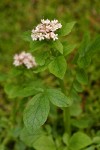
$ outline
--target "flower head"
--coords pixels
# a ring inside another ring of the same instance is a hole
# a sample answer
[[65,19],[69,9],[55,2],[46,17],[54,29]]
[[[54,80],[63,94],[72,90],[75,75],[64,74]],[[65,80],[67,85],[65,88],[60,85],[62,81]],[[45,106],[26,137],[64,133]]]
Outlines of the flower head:
[[42,19],[41,18],[41,23],[37,25],[35,29],[32,30],[31,36],[33,41],[39,40],[40,41],[46,39],[53,39],[54,41],[58,39],[58,34],[54,34],[56,33],[54,32],[62,27],[61,23],[58,22],[58,20],[51,20],[51,21],[47,19],[46,20]]
[[15,54],[14,58],[14,62],[12,63],[16,66],[19,66],[24,65],[29,69],[34,67],[37,66],[35,59],[30,53],[27,53],[23,51],[24,52],[22,52],[19,54]]

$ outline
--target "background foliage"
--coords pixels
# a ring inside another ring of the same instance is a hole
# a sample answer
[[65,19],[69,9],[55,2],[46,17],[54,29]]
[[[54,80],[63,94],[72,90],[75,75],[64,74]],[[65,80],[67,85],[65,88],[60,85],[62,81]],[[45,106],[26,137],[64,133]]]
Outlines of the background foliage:
[[[29,137],[22,132],[20,136],[21,129],[20,125],[22,121],[22,113],[21,113],[24,108],[24,103],[26,102],[26,98],[20,102],[22,107],[17,110],[12,108],[18,107],[20,101],[16,99],[16,104],[13,103],[13,99],[7,96],[6,91],[4,88],[7,76],[7,75],[12,67],[13,57],[14,54],[22,50],[28,50],[28,44],[23,41],[21,36],[24,31],[31,29],[39,22],[41,18],[45,18],[52,19],[56,18],[60,21],[70,22],[71,21],[78,21],[71,35],[64,38],[71,43],[76,45],[75,51],[72,54],[68,61],[70,62],[77,50],[79,44],[83,38],[84,32],[90,32],[91,38],[99,33],[100,11],[100,4],[99,0],[61,0],[54,0],[50,1],[40,0],[19,0],[15,1],[11,0],[0,0],[0,21],[1,19],[0,28],[0,146],[0,150],[8,149],[7,150],[13,149],[16,150],[22,150],[27,149],[31,150],[30,146],[35,141],[36,135],[34,138]],[[87,71],[88,71],[89,81],[89,86],[85,85],[82,87],[83,91],[80,95],[81,97],[81,104],[74,106],[72,106],[71,112],[72,118],[71,122],[72,126],[72,131],[74,132],[79,130],[84,131],[91,137],[94,142],[92,146],[85,150],[92,150],[96,149],[99,150],[100,146],[100,98],[99,89],[100,79],[99,81],[100,73],[99,67],[100,61],[97,56],[100,55],[100,51],[94,55],[90,66]],[[63,142],[66,146],[67,144],[66,142],[68,138],[65,133],[62,140],[61,137],[63,132],[62,121],[62,111],[52,106],[52,109],[50,113],[50,119],[48,119],[41,137],[40,137],[41,133],[41,130],[37,136],[38,137],[42,138],[33,145],[36,150],[44,150],[44,146],[42,149],[41,145],[45,146],[47,150],[49,144],[50,149],[55,150],[55,145],[52,139],[52,132],[54,137],[56,137],[56,146],[60,147],[59,149],[61,150]],[[39,77],[45,79],[45,83],[54,86],[58,86],[57,82],[53,76],[46,72],[39,74]],[[74,98],[79,101],[79,96],[74,94]],[[83,137],[80,132],[73,136],[76,140],[77,134]],[[78,89],[76,90],[82,89],[78,86],[74,88]],[[71,138],[69,143],[73,143],[73,139]],[[67,76],[70,77],[70,73],[69,70]],[[67,85],[71,85],[69,81],[67,81]],[[12,114],[16,114],[16,118],[12,115]],[[73,69],[74,66],[69,66]],[[47,146],[46,144],[45,140],[47,140]],[[17,81],[14,80],[14,82],[19,82]],[[40,147],[38,146],[40,142]],[[90,139],[88,139],[90,143]]]

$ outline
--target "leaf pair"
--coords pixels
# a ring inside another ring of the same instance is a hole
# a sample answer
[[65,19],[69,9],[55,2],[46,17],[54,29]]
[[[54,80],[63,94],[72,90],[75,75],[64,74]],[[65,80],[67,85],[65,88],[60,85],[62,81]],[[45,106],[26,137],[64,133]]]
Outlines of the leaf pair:
[[50,110],[50,102],[59,107],[68,107],[71,103],[71,102],[68,97],[65,96],[61,91],[54,89],[45,89],[47,90],[43,90],[45,91],[36,95],[31,99],[26,107],[25,111],[24,112],[24,123],[29,132],[34,132],[32,131],[36,130],[42,126],[46,121]]

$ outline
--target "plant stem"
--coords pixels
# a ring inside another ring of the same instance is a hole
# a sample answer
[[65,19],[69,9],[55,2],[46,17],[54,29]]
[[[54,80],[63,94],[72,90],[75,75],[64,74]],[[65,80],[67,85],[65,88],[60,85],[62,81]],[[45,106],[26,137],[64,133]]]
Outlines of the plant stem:
[[[66,132],[70,135],[71,133],[70,118],[70,109],[68,106],[67,108],[63,108],[63,118],[65,131]],[[66,89],[64,83],[64,81],[60,79],[59,80],[60,86],[63,93],[66,95]]]
[[16,98],[13,102],[12,111],[12,116],[11,117],[12,123],[14,126],[16,122],[16,118],[17,106],[17,101]]

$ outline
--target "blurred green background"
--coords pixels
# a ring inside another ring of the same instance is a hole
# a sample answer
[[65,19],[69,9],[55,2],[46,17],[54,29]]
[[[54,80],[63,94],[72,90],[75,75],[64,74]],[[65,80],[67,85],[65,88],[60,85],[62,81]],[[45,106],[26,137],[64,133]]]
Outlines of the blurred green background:
[[[98,34],[100,30],[100,1],[98,0],[0,0],[0,75],[5,74],[6,75],[13,66],[12,64],[13,60],[13,55],[17,52],[24,50],[28,50],[28,44],[23,41],[21,37],[22,33],[27,30],[31,30],[38,23],[39,23],[42,18],[54,19],[55,18],[59,20],[60,21],[70,22],[71,21],[77,21],[77,23],[74,29],[71,34],[67,38],[70,42],[79,44],[81,41],[84,33],[88,31],[88,33],[89,31],[92,39],[96,34]],[[90,119],[92,115],[93,121],[93,127],[96,131],[100,129],[100,107],[99,109],[100,103],[100,79],[99,81],[100,75],[100,60],[98,57],[99,53],[94,56],[92,60],[91,64],[87,71],[88,71],[89,77],[89,86],[84,88],[85,89],[82,95],[81,95],[83,99],[83,104],[86,110],[86,114],[88,112]],[[8,98],[5,93],[3,89],[2,77],[0,77],[0,109],[0,115],[3,116],[6,114],[6,109],[10,111],[10,106]]]

